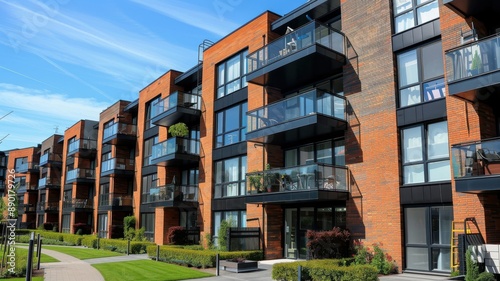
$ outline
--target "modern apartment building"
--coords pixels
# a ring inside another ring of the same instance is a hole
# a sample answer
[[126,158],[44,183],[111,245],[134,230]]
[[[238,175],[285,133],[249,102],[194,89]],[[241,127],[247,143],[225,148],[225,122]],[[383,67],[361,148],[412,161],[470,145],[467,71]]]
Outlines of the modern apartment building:
[[96,166],[97,144],[99,122],[90,120],[80,120],[65,131],[63,143],[63,158],[61,184],[61,198],[60,203],[61,215],[59,227],[61,232],[76,233],[80,228],[82,233],[86,233],[90,234],[93,230],[94,219],[94,204],[96,186]]
[[23,228],[36,228],[36,207],[38,199],[38,188],[39,170],[40,146],[13,150],[8,152],[7,171],[9,175],[13,174],[15,178],[6,175],[6,189],[5,194],[7,194],[9,179],[14,181],[14,185],[17,186],[18,211],[17,226]]
[[[266,11],[215,43],[205,41],[201,46],[200,63],[184,73],[171,70],[146,86],[134,102],[118,101],[100,114],[99,121],[82,120],[66,131],[62,141],[53,136],[43,143],[40,152],[33,148],[9,151],[7,168],[13,167],[16,159],[27,157],[26,163],[40,160],[38,192],[34,197],[27,190],[21,201],[29,205],[32,197],[48,204],[60,196],[58,218],[61,232],[73,232],[82,227],[103,237],[120,237],[124,216],[135,215],[147,238],[159,244],[167,243],[168,227],[181,225],[189,230],[193,241],[203,240],[208,233],[216,242],[221,223],[225,220],[237,227],[258,227],[265,258],[307,258],[306,230],[328,230],[335,226],[349,229],[354,237],[368,244],[379,243],[393,257],[401,270],[446,273],[456,265],[456,226],[473,217],[486,243],[500,244],[500,184],[498,180],[500,160],[500,104],[497,97],[500,81],[499,5],[496,1],[448,0],[398,0],[390,1],[334,0],[311,0],[283,16]],[[47,162],[45,158],[59,150],[63,142],[60,193],[42,184],[57,175],[58,161]],[[56,219],[46,209],[38,211],[38,224]],[[22,220],[27,222],[30,214],[25,210]]]
[[38,183],[38,198],[36,211],[37,213],[37,227],[46,223],[45,227],[49,229],[58,229],[60,214],[61,188],[62,171],[63,157],[63,143],[64,137],[61,135],[55,134],[42,142],[40,152],[41,156],[39,161],[40,171]]

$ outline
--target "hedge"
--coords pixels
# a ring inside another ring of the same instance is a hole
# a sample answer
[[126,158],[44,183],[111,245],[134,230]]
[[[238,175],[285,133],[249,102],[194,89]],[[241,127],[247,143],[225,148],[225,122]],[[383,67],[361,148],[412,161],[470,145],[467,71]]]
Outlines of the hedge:
[[[128,240],[105,239],[99,239],[99,248],[101,249],[119,252],[122,253],[127,253]],[[137,254],[146,253],[146,248],[151,245],[155,245],[151,242],[141,241],[130,241],[130,254]]]
[[[250,260],[262,260],[262,251],[250,251],[228,252],[220,252],[205,250],[199,250],[187,249],[179,247],[165,246],[160,246],[159,260],[165,262],[191,266],[200,268],[215,267],[216,255],[219,252],[219,259],[229,259],[241,257]],[[156,250],[157,246],[153,245],[147,247],[147,253],[150,258],[156,258]]]
[[298,266],[302,265],[302,280],[323,281],[346,281],[357,280],[374,281],[378,280],[377,269],[370,265],[354,265],[344,266],[350,264],[349,260],[312,260],[310,261],[303,261],[287,263],[280,263],[273,265],[272,274],[272,279],[280,281],[294,281],[298,280]]
[[82,240],[82,241],[81,245],[86,247],[89,248],[97,248],[97,236],[93,235],[85,235]]

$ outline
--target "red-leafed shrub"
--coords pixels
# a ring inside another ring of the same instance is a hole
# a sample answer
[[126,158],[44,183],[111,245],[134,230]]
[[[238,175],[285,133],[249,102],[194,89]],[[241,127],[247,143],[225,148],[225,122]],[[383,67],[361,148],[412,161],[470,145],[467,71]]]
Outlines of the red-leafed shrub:
[[307,245],[311,258],[316,259],[339,258],[348,256],[349,244],[351,235],[349,231],[342,229],[338,227],[334,227],[331,231],[316,231],[308,230],[307,235],[308,242]]
[[168,243],[171,245],[186,245],[188,241],[188,237],[187,232],[183,227],[179,226],[173,226],[168,229],[167,238],[168,236]]

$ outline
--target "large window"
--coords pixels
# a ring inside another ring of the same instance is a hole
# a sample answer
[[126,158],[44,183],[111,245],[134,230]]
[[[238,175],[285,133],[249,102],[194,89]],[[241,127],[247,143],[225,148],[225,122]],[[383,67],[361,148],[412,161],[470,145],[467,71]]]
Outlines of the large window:
[[247,70],[246,59],[247,54],[248,56],[248,51],[246,50],[223,62],[217,66],[217,98],[221,98],[247,86],[246,75]]
[[141,203],[148,203],[144,201],[149,197],[146,195],[150,195],[151,191],[151,189],[155,189],[157,186],[157,175],[156,173],[154,174],[147,175],[142,177],[142,194],[143,194],[142,198],[143,202]]
[[285,150],[285,166],[290,167],[300,165],[307,165],[315,163],[320,163],[334,165],[345,165],[345,155],[344,148],[345,150],[344,140],[328,140],[326,141],[318,142],[306,145],[291,149]]
[[152,155],[152,150],[153,145],[158,143],[158,136],[156,136],[145,140],[144,143],[143,162],[143,166],[147,166],[150,165],[150,158]]
[[145,128],[146,130],[151,128],[155,126],[151,121],[151,120],[154,116],[152,115],[154,114],[153,109],[153,104],[155,104],[159,102],[160,100],[160,96],[154,98],[153,99],[146,103],[146,107],[145,124]]
[[107,238],[108,232],[108,215],[106,214],[99,214],[98,217],[98,236],[101,238]]
[[399,106],[403,107],[445,97],[444,72],[442,54],[442,45],[440,40],[422,47],[399,54],[397,58],[398,63],[399,83]]
[[453,208],[450,206],[432,206],[430,207],[413,207],[404,209],[405,223],[406,269],[430,271],[450,271],[450,254],[451,232],[451,224],[453,220]]
[[247,156],[242,156],[240,157],[232,158],[216,162],[215,165],[215,198],[220,198],[225,197],[245,195],[246,192],[245,179],[247,163]]
[[141,229],[143,226],[145,230],[144,235],[146,239],[150,241],[154,241],[155,218],[155,213],[142,213],[141,216]]
[[395,27],[395,32],[398,33],[411,28],[418,25],[428,22],[434,19],[439,18],[439,9],[437,0],[432,1],[430,0],[393,0],[394,7]]
[[214,242],[217,246],[218,244],[218,233],[220,228],[221,222],[225,220],[233,227],[246,227],[247,216],[246,211],[242,210],[243,211],[230,211],[214,212],[214,236],[213,234]]
[[226,109],[217,113],[216,116],[217,121],[216,128],[216,148],[217,148],[243,141],[246,139],[247,115],[246,116],[247,108],[247,103],[245,103]]
[[70,225],[71,215],[67,214],[63,214],[65,215],[62,215],[62,227],[61,232],[64,233],[70,233],[71,227],[70,229]]
[[451,178],[449,159],[448,132],[447,121],[435,123],[402,129],[403,181],[404,184],[410,184],[450,180]]

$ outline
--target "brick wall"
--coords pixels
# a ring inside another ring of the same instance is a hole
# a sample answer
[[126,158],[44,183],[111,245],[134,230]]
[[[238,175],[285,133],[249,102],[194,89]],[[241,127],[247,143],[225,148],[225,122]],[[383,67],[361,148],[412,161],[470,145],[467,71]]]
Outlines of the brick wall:
[[392,255],[401,268],[402,255],[401,210],[399,199],[399,164],[398,133],[396,121],[396,95],[394,55],[391,48],[392,24],[391,1],[342,0],[341,4],[342,14],[342,28],[357,54],[351,57],[344,69],[344,92],[349,102],[349,125],[346,135],[346,162],[357,185],[353,186],[353,196],[347,203],[347,226],[353,233],[355,238],[365,239],[367,244],[383,242],[383,249]]

